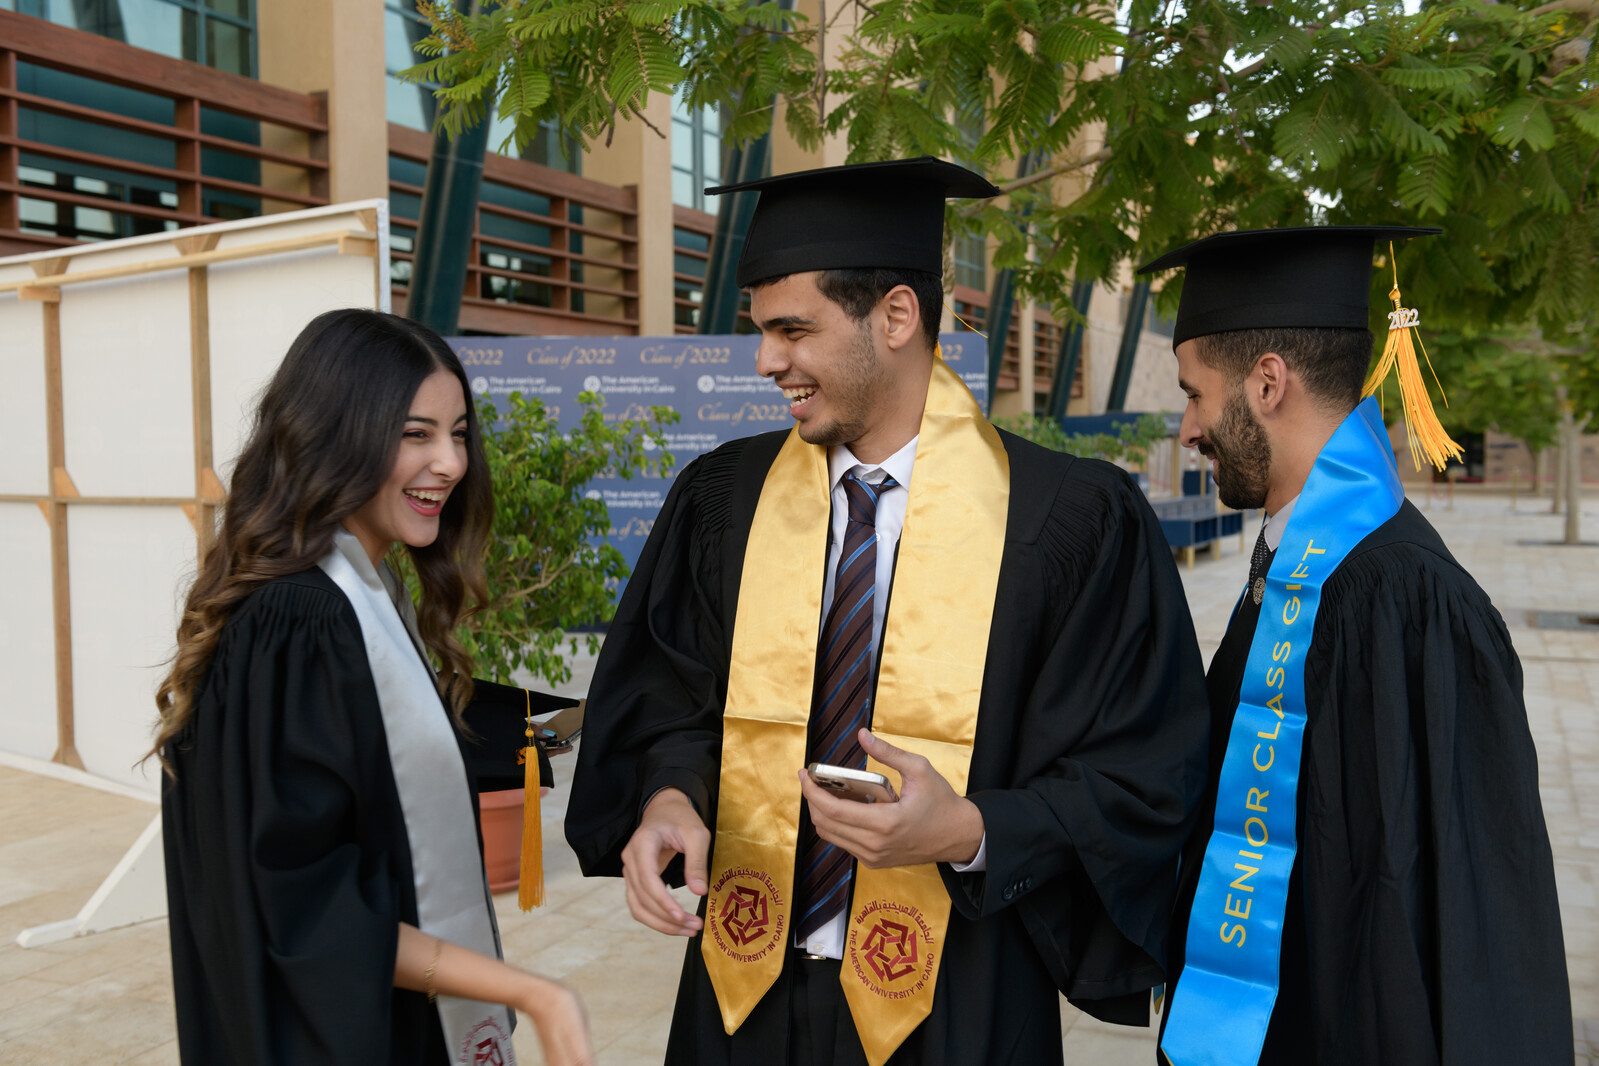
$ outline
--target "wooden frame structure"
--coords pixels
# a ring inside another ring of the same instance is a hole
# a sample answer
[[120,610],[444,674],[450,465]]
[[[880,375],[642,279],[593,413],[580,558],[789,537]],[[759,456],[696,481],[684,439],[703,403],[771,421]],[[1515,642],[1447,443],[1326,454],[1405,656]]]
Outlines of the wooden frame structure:
[[[370,307],[388,308],[387,202],[370,201],[263,217],[0,260],[0,303],[10,297],[37,304],[42,321],[45,418],[48,460],[47,492],[40,494],[0,494],[0,504],[35,503],[48,523],[56,705],[56,744],[52,760],[84,770],[77,744],[74,683],[69,512],[76,506],[181,507],[195,533],[198,553],[207,551],[225,492],[214,455],[211,266],[227,263],[259,262],[323,250],[371,260]],[[192,494],[177,496],[82,494],[68,467],[68,412],[63,381],[62,308],[75,287],[173,272],[187,273],[189,375],[194,461]],[[295,329],[323,307],[302,308]],[[14,350],[6,352],[5,359],[38,357]]]

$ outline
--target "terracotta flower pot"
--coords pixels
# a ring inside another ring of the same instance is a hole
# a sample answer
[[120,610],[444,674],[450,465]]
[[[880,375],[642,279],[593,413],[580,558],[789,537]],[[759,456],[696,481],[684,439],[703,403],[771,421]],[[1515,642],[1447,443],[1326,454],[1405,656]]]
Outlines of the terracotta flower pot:
[[480,818],[486,872],[491,892],[497,893],[514,890],[518,887],[523,823],[524,789],[504,790],[479,794]]

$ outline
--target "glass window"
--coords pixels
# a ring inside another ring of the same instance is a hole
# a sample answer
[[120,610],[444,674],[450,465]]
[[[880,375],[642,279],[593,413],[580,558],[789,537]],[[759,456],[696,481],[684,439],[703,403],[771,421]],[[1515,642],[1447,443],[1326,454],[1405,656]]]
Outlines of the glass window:
[[1172,337],[1175,325],[1174,320],[1161,316],[1156,310],[1154,301],[1151,297],[1147,305],[1146,320],[1146,330],[1151,334],[1164,337]]
[[386,78],[386,121],[413,129],[427,131],[432,128],[432,96],[414,85],[390,76]]
[[955,284],[983,291],[986,287],[986,238],[980,234],[964,234],[954,238],[952,251],[955,270]]
[[206,19],[206,53],[210,60],[209,65],[227,72],[248,76],[252,70],[251,44],[252,34],[244,27],[217,19]]
[[[674,325],[696,329],[698,324],[699,306],[688,306],[681,303],[674,303]],[[702,303],[702,288],[682,281],[676,281],[674,287],[675,301],[688,301],[695,305]]]
[[176,223],[118,211],[118,203],[172,208],[177,205],[176,187],[171,181],[132,174],[105,167],[58,160],[21,152],[17,178],[21,185],[105,200],[105,208],[54,203],[30,198],[18,198],[22,206],[21,229],[76,240],[101,240],[156,232],[176,227]]
[[514,140],[510,140],[514,127],[512,120],[500,118],[492,114],[487,151],[532,162],[573,174],[580,174],[582,154],[575,138],[563,130],[551,119],[540,123],[518,156]]
[[396,76],[402,71],[428,58],[414,51],[414,45],[429,35],[430,27],[416,11],[414,4],[401,0],[385,0],[385,66],[388,77],[386,89],[388,121],[414,129],[431,130],[435,114],[434,84],[416,84],[401,80]]
[[249,77],[255,77],[255,21],[252,0],[19,0],[8,0],[1,6],[174,58],[188,60]]
[[419,188],[425,186],[427,169],[426,164],[397,156],[391,155],[389,159],[389,176],[391,181],[415,186]]
[[483,181],[480,188],[480,200],[529,213],[548,217],[551,211],[550,200],[545,196],[522,189],[490,181]]
[[117,29],[124,32],[109,32],[93,26],[79,25],[82,29],[118,39],[137,47],[175,58],[196,60],[198,56],[194,22],[195,13],[161,0],[124,0],[123,11],[126,17],[118,20]]
[[673,122],[671,145],[672,162],[674,169],[690,172],[693,170],[695,153],[691,126],[685,122]]
[[714,206],[708,205],[703,189],[721,182],[722,162],[722,148],[720,138],[720,115],[713,108],[694,112],[689,109],[680,94],[674,94],[671,131],[673,172],[673,203],[700,210],[714,210]]
[[479,211],[479,228],[482,236],[517,242],[517,243],[546,247],[551,247],[551,229],[546,226],[531,224],[518,219],[508,218],[489,211]]
[[674,229],[674,244],[679,247],[702,252],[708,252],[710,244],[710,236],[693,231],[681,229]]
[[547,120],[540,124],[537,132],[523,152],[523,158],[542,165],[574,174],[581,174],[582,153],[575,138],[569,133],[558,128],[553,121]]
[[391,214],[393,218],[415,221],[420,219],[421,196],[391,189],[389,194]]

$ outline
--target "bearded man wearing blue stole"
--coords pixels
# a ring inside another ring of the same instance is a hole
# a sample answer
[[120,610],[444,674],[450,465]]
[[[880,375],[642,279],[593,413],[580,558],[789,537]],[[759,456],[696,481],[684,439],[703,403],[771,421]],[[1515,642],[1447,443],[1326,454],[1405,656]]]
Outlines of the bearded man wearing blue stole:
[[[1188,397],[1182,440],[1212,459],[1222,502],[1266,511],[1247,584],[1207,675],[1212,711],[1211,782],[1180,868],[1160,1062],[1178,1066],[1266,1064],[1561,1064],[1574,1059],[1570,1001],[1551,851],[1537,787],[1537,763],[1523,702],[1521,669],[1500,614],[1403,493],[1375,392],[1396,360],[1413,452],[1441,465],[1459,449],[1436,424],[1409,338],[1418,314],[1401,306],[1392,242],[1440,231],[1399,227],[1331,226],[1219,233],[1148,263],[1140,273],[1187,267],[1173,339],[1181,385]],[[1394,306],[1383,359],[1370,377],[1369,297],[1375,241],[1381,241]]]

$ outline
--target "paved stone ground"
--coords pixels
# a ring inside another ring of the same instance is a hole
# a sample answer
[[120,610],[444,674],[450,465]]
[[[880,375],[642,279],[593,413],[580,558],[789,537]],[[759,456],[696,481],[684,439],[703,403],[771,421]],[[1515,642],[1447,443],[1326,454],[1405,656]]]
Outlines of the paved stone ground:
[[[69,1062],[176,1064],[165,921],[29,950],[14,945],[20,929],[72,916],[154,814],[148,803],[14,770],[0,769],[0,1065]],[[1547,503],[1523,501],[1513,514],[1507,498],[1460,493],[1449,510],[1440,498],[1426,508],[1454,552],[1482,583],[1506,617],[1524,664],[1529,715],[1540,757],[1540,783],[1556,857],[1576,1025],[1578,1066],[1599,1066],[1599,707],[1599,627],[1562,631],[1528,627],[1528,610],[1599,613],[1599,548],[1547,546],[1561,531],[1561,519],[1547,514]],[[683,945],[631,922],[617,881],[584,882],[560,831],[565,789],[546,800],[547,906],[527,916],[516,910],[514,892],[496,899],[509,960],[571,982],[588,1004],[601,1063],[616,1066],[660,1062]],[[1235,538],[1182,574],[1206,657],[1214,651],[1247,568],[1245,548]],[[1063,1004],[1066,1062],[1146,1066],[1154,1058],[1151,1032],[1100,1025]],[[529,1026],[518,1031],[517,1050],[524,1064],[542,1062]],[[1599,537],[1598,500],[1584,513],[1588,536]],[[557,761],[558,777],[569,773],[569,761]]]

